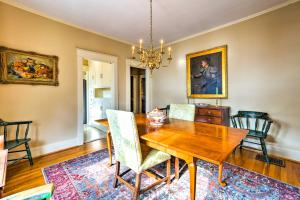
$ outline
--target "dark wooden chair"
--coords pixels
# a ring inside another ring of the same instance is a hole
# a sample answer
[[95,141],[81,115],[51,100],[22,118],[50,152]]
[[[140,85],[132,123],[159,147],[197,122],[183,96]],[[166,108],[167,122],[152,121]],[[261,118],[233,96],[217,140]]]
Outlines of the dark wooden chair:
[[170,109],[170,105],[167,105],[167,106],[163,108],[159,108],[159,110],[164,111],[167,117]]
[[[273,121],[269,118],[268,114],[263,112],[245,111],[237,111],[239,112],[235,115],[231,116],[232,125],[236,128],[245,129],[249,130],[249,132],[246,138],[247,139],[242,140],[240,144],[240,148],[244,147],[244,142],[260,145],[266,162],[269,163],[269,158],[267,152],[265,141],[265,139],[267,136],[269,130]],[[248,138],[256,139],[259,142],[247,140],[249,139]],[[259,150],[261,149],[257,149],[255,150]]]
[[[20,160],[24,159],[29,160],[30,165],[33,165],[33,160],[31,154],[30,148],[28,143],[32,139],[28,138],[29,128],[32,121],[24,121],[12,122],[0,121],[0,130],[3,130],[4,140],[4,149],[8,149],[8,153],[15,153],[22,152],[26,151],[27,155],[24,156],[16,159],[12,159],[8,160],[14,163]],[[21,150],[11,151],[11,150],[20,146],[24,144],[25,148],[26,149]],[[9,135],[13,134],[12,133],[15,128],[15,137]],[[21,130],[22,132],[24,129],[24,136],[20,134]]]

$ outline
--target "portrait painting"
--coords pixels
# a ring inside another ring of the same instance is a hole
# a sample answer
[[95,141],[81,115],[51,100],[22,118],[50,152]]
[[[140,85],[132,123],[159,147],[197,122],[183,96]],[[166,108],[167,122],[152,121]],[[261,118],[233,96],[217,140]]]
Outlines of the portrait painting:
[[186,56],[187,70],[187,94],[188,98],[227,98],[227,45],[185,55]]
[[42,85],[49,85],[58,86],[58,56],[53,56],[45,55],[32,52],[28,52],[4,47],[0,47],[0,56],[1,60],[0,65],[0,83],[7,84],[19,84]]

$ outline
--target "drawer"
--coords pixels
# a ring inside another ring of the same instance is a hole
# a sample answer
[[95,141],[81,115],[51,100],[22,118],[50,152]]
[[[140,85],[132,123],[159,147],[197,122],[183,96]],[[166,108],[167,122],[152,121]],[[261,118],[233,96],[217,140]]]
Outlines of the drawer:
[[198,108],[198,113],[197,113],[198,115],[209,116],[222,117],[222,111],[220,110],[208,109],[202,108]]
[[195,117],[195,121],[197,122],[212,123],[210,124],[222,125],[222,118],[218,117],[204,116],[196,115]]

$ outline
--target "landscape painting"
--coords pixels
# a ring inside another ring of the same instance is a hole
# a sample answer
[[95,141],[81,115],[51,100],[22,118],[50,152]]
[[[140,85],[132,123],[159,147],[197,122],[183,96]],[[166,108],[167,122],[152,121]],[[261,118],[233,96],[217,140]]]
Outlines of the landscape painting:
[[187,93],[188,98],[227,98],[227,46],[218,47],[194,53],[187,54]]
[[0,47],[0,51],[1,61],[0,82],[6,84],[12,83],[13,84],[20,84],[43,85],[51,85],[58,86],[58,56],[53,56],[45,55],[32,52],[28,52],[14,49],[10,49],[5,47]]

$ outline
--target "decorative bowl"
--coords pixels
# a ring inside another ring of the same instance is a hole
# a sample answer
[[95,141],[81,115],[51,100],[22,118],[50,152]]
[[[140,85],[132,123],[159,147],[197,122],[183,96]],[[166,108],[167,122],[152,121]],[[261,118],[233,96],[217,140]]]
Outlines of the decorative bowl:
[[164,113],[164,112],[157,108],[156,108],[150,112],[147,113],[147,118],[149,121],[150,125],[155,126],[159,126],[163,125],[167,117],[166,116]]

